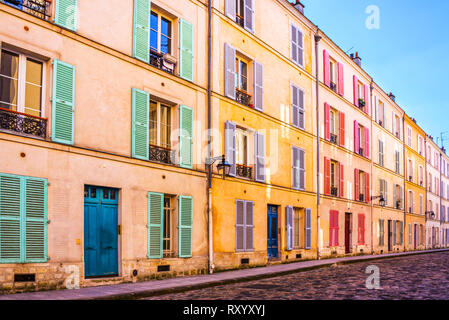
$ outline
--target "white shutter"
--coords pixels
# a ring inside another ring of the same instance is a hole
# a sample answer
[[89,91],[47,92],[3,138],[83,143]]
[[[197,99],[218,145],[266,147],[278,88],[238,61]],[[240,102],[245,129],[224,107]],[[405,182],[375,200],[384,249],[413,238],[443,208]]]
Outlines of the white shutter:
[[253,28],[254,22],[254,0],[244,0],[244,25],[245,29],[252,33],[254,32],[254,26]]
[[304,95],[304,91],[298,88],[299,106],[299,128],[304,130],[305,128],[305,121],[304,117],[305,111],[304,104],[305,106]]
[[300,186],[299,179],[299,165],[300,167],[299,160],[299,148],[293,146],[292,149],[292,188],[296,190],[299,190],[299,184]]
[[303,37],[303,33],[301,32],[299,28],[297,29],[298,51],[298,63],[300,66],[304,66],[304,50]]
[[291,57],[294,62],[299,64],[298,49],[298,31],[296,27],[292,24],[291,27]]
[[305,151],[301,149],[299,149],[299,189],[301,190],[305,190]]
[[235,79],[236,75],[235,64],[235,57],[236,59],[235,49],[230,46],[226,43],[225,44],[225,95],[231,99],[235,99],[236,97],[236,86]]
[[245,201],[245,251],[250,251],[254,250],[254,202],[250,201]]
[[292,125],[299,128],[299,90],[296,86],[292,85]]
[[255,180],[259,182],[265,182],[265,135],[259,132],[256,132],[255,135]]
[[225,0],[225,15],[231,19],[235,21],[236,19],[236,1],[234,0]]
[[255,61],[254,62],[254,106],[256,110],[263,111],[263,66],[259,63]]
[[289,251],[293,249],[292,241],[293,235],[292,236],[293,213],[293,209],[291,206],[287,206],[286,209],[286,249]]
[[236,230],[236,244],[235,248],[237,252],[240,251],[244,251],[245,247],[245,201],[241,200],[236,200],[236,222],[235,226]]
[[311,249],[311,209],[307,208],[305,210],[305,249]]
[[236,174],[236,126],[233,122],[227,121],[225,127],[225,149],[226,147],[225,154],[227,162],[231,165],[229,172],[230,177],[231,176],[235,176]]

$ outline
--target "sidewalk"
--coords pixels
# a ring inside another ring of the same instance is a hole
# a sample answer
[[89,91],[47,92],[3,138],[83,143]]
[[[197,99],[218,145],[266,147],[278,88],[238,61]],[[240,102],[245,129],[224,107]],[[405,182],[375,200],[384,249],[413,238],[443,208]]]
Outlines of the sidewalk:
[[413,255],[431,253],[445,251],[449,251],[449,249],[437,249],[424,251],[396,253],[377,255],[370,255],[317,260],[300,262],[233,271],[220,272],[212,275],[206,275],[175,278],[163,280],[154,280],[146,282],[121,284],[115,285],[83,288],[75,290],[67,290],[47,291],[6,295],[0,295],[0,300],[85,300],[108,299],[134,299],[140,297],[144,297],[203,288],[212,286],[246,281],[283,275],[291,273],[299,272],[332,265],[336,263],[341,264],[351,263]]

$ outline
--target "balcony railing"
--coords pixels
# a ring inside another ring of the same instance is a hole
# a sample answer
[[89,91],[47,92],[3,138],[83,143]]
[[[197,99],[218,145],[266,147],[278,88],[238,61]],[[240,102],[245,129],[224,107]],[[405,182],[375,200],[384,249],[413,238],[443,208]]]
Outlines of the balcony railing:
[[412,182],[413,182],[413,176],[409,176],[409,181]]
[[359,98],[358,102],[359,100],[359,108],[364,108],[366,103],[364,99]]
[[331,195],[335,197],[338,197],[338,188],[336,187],[331,187]]
[[362,156],[364,156],[364,149],[363,148],[359,148],[359,153],[358,154]]
[[242,27],[244,27],[244,17],[240,16],[241,15],[236,14],[236,23],[240,25]]
[[252,167],[244,165],[237,164],[236,167],[236,172],[237,176],[250,179],[252,178]]
[[174,75],[175,71],[176,64],[176,60],[172,57],[166,54],[164,54],[157,52],[153,50],[150,50],[150,65],[151,65],[161,70]]
[[0,129],[3,129],[25,134],[37,136],[42,138],[46,138],[47,119],[34,116],[28,115],[24,113],[14,111],[2,108],[0,108]]
[[0,0],[0,2],[11,5],[12,6],[30,14],[44,20],[49,20],[50,16],[50,7],[51,1],[41,0]]
[[338,136],[334,134],[331,133],[330,136],[330,142],[336,144],[338,144]]
[[394,205],[395,205],[395,209],[401,209],[401,201],[399,200],[397,200]]
[[331,82],[330,83],[330,89],[334,91],[335,93],[337,90],[337,85],[335,83]]
[[239,89],[236,89],[236,101],[246,106],[250,106],[251,97],[252,96],[247,93]]
[[162,147],[153,145],[150,144],[149,149],[149,160],[167,164],[173,164],[171,154],[172,156],[172,150],[167,148]]

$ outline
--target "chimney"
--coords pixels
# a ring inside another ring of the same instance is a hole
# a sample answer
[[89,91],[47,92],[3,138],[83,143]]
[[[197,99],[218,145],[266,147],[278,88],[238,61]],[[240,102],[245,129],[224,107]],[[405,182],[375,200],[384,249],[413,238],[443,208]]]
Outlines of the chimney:
[[304,14],[304,8],[305,6],[299,1],[301,0],[296,0],[296,3],[292,3],[293,6],[302,14]]
[[354,54],[350,54],[350,58],[359,66],[361,67],[361,59],[358,55],[358,52],[356,52],[355,56]]
[[394,94],[390,92],[388,96],[395,102],[395,95],[392,95]]

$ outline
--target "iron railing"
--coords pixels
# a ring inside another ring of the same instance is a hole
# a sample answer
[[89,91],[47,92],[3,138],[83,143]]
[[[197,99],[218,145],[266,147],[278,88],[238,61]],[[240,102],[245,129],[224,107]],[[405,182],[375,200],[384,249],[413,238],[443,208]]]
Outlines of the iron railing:
[[236,90],[236,101],[246,106],[250,106],[251,97],[252,96],[247,93],[241,90],[237,89]]
[[335,197],[338,197],[338,188],[336,187],[331,187],[331,195]]
[[164,58],[164,55],[160,53],[150,50],[150,65],[151,65],[161,70],[171,74],[174,75],[175,71],[175,68],[176,64],[171,62]]
[[365,200],[364,194],[359,194],[359,200],[360,202],[364,202]]
[[47,119],[33,116],[18,112],[2,108],[0,108],[0,129],[2,129],[16,132],[26,134],[37,136],[42,138],[46,138],[47,123]]
[[252,178],[252,167],[237,164],[236,167],[236,172],[237,176],[250,179]]
[[330,142],[336,144],[338,144],[338,136],[334,134],[331,133],[330,136]]
[[359,153],[358,154],[362,156],[364,156],[364,149],[363,148],[359,148]]
[[0,2],[11,5],[12,6],[39,18],[45,20],[49,20],[50,16],[50,7],[51,1],[41,0],[0,0]]
[[330,89],[334,91],[335,93],[337,90],[337,86],[334,82],[330,82]]
[[162,147],[153,145],[150,144],[149,149],[149,160],[167,164],[173,164],[172,157],[172,150],[167,148]]
[[242,27],[244,27],[244,17],[240,16],[241,15],[236,14],[236,23],[240,25]]

